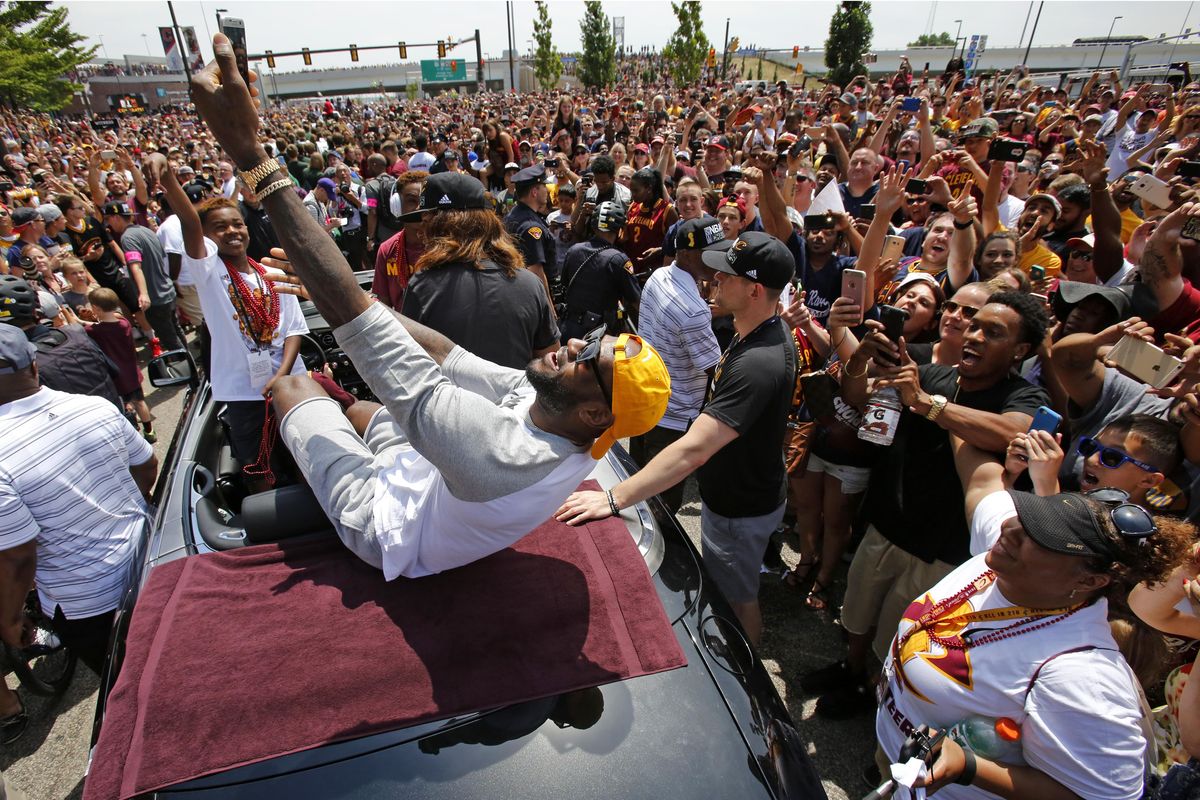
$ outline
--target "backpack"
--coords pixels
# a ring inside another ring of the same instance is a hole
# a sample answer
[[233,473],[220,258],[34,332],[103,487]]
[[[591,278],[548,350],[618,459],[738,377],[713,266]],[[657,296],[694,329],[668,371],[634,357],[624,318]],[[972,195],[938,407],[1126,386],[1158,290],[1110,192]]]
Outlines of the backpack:
[[59,329],[51,328],[42,332],[32,341],[38,352],[37,359],[38,371],[42,385],[58,391],[102,397],[112,402],[123,411],[124,407],[112,380],[119,372],[116,366],[84,331],[68,327]]

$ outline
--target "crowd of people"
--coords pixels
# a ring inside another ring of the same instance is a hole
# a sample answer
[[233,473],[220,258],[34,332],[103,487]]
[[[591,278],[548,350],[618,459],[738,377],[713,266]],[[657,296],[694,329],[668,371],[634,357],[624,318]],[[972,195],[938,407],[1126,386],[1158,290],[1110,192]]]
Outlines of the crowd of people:
[[[1200,552],[1193,522],[1200,509],[1200,83],[1122,85],[1115,73],[1054,89],[1038,87],[1023,68],[982,76],[912,70],[835,84],[676,85],[632,68],[606,91],[456,95],[375,104],[349,101],[255,112],[218,39],[218,61],[193,83],[194,109],[123,119],[115,131],[41,115],[5,115],[0,233],[0,451],[0,621],[0,639],[22,645],[20,608],[32,584],[67,636],[93,655],[117,602],[61,576],[77,568],[108,590],[114,570],[87,560],[131,536],[154,471],[152,415],[141,394],[139,360],[183,347],[193,327],[206,371],[252,492],[288,478],[308,482],[345,545],[392,580],[449,570],[507,546],[551,515],[571,525],[611,515],[654,495],[674,514],[694,473],[700,489],[703,563],[754,643],[762,637],[759,586],[784,542],[796,554],[782,578],[796,593],[796,614],[835,614],[848,642],[844,660],[792,678],[826,718],[875,714],[882,776],[923,724],[937,730],[982,717],[1020,745],[1003,756],[947,737],[918,779],[948,797],[1093,797],[1181,797],[1200,756],[1200,686],[1188,680],[1200,632]],[[311,298],[380,403],[355,402],[325,373],[308,374],[297,357],[305,323],[295,295]],[[120,456],[62,469],[25,451],[53,429],[77,448],[99,439]],[[573,491],[613,442],[625,438],[641,470],[605,492]],[[113,512],[104,525],[58,516],[66,498],[107,497]],[[290,463],[262,463],[264,420],[272,404]],[[0,689],[0,733],[11,740],[25,724],[18,696]],[[373,273],[368,296],[353,270]]]

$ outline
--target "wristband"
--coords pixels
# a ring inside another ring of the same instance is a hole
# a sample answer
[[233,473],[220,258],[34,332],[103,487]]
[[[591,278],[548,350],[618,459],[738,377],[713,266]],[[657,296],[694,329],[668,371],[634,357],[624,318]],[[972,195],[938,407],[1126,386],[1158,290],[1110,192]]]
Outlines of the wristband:
[[612,516],[619,516],[620,510],[615,501],[611,490],[607,490],[605,492]]
[[976,756],[972,750],[964,746],[962,749],[964,756],[964,767],[959,776],[955,779],[954,783],[961,785],[971,785],[977,774],[977,761]]
[[244,181],[252,190],[257,189],[259,185],[267,178],[281,169],[279,162],[273,158],[268,158],[251,169],[238,172]]
[[955,229],[960,230],[965,230],[973,225],[973,221],[969,219],[966,223],[961,223],[957,220],[954,220],[953,224]]

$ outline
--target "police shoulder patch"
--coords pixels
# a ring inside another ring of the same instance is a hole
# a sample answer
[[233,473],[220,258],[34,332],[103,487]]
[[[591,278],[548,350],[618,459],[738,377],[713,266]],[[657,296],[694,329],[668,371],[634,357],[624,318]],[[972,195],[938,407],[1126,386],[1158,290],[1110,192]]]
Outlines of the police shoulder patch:
[[536,226],[532,226],[527,229],[527,233],[534,239],[540,239],[543,232],[541,228]]
[[634,269],[631,260],[626,260],[624,264],[624,269],[630,274],[634,274]]

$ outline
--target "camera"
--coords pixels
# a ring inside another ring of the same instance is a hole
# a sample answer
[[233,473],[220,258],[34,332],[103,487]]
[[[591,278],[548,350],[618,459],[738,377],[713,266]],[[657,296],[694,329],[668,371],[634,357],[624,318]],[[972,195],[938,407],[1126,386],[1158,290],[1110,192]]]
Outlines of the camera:
[[557,158],[549,158],[545,160],[545,166],[548,168],[555,169],[560,166],[560,159],[556,157]]
[[343,183],[338,187],[341,193],[345,194],[350,192],[350,183]]
[[995,139],[989,147],[988,160],[996,160],[1008,162],[1021,162],[1030,146],[1025,142],[1002,139]]

